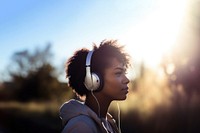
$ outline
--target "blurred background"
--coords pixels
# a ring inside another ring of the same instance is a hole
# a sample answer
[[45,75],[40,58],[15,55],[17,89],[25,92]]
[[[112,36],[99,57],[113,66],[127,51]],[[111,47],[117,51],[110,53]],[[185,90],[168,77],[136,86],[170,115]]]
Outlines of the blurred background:
[[[0,3],[0,104],[0,133],[30,133],[41,132],[56,133],[61,132],[62,128],[61,121],[59,117],[59,109],[62,103],[74,97],[72,90],[67,85],[67,81],[65,78],[65,61],[72,55],[74,51],[83,47],[91,49],[93,43],[99,44],[103,39],[116,39],[123,45],[125,45],[127,51],[131,56],[132,66],[129,70],[128,76],[131,81],[129,85],[130,90],[127,100],[119,102],[121,113],[121,129],[123,133],[200,133],[200,41],[200,0],[112,0],[108,1],[104,0],[100,1],[60,0],[61,1],[45,0],[41,1],[37,0],[20,0],[16,1],[12,0],[1,0]],[[109,110],[113,114],[117,121],[117,108],[114,101]]]

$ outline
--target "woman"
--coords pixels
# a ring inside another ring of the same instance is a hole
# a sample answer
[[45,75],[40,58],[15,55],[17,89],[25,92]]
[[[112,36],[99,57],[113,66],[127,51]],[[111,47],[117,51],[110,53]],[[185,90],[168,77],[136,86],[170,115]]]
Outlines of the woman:
[[120,131],[116,125],[115,121],[112,116],[108,113],[108,109],[110,104],[113,100],[125,100],[127,96],[129,79],[126,76],[126,70],[129,64],[128,54],[123,51],[123,47],[118,45],[117,40],[103,40],[98,48],[94,43],[93,50],[83,49],[76,51],[73,56],[69,59],[67,63],[66,76],[69,81],[69,85],[78,95],[86,97],[84,103],[73,99],[63,104],[60,109],[60,116],[62,120],[64,127],[61,133],[119,133]]

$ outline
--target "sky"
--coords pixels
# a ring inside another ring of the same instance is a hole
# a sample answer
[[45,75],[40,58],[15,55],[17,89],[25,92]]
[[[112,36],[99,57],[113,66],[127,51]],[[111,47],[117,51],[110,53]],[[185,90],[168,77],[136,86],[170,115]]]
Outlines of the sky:
[[8,64],[10,63],[13,53],[25,50],[33,50],[37,47],[40,48],[44,48],[48,43],[52,43],[52,50],[54,57],[53,61],[55,65],[60,65],[72,55],[74,51],[83,47],[91,49],[93,43],[99,44],[103,39],[117,39],[121,43],[126,46],[126,48],[135,61],[139,61],[144,60],[149,65],[155,66],[161,58],[163,53],[170,49],[174,43],[179,32],[185,11],[187,0],[106,0],[99,1],[95,0],[45,0],[0,0],[0,64],[0,73],[5,70]]

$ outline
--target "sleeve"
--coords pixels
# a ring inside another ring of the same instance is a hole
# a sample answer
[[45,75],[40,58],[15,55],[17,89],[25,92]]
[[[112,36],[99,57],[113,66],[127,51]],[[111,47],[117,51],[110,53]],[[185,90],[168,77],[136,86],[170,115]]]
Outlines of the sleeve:
[[62,133],[96,133],[98,132],[95,124],[92,119],[86,116],[77,116],[79,117],[75,117],[68,121],[68,123],[67,123],[62,131]]

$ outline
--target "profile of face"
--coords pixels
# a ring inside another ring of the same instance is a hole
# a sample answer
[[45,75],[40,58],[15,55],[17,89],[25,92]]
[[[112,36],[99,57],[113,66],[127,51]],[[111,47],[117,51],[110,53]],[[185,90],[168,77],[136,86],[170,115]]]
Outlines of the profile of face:
[[122,62],[120,62],[116,59],[118,58],[113,58],[110,60],[110,64],[112,64],[107,68],[105,69],[104,74],[104,78],[103,76],[104,82],[104,86],[101,92],[104,97],[111,101],[114,100],[125,100],[127,96],[128,90],[128,86],[129,80],[126,76],[126,69]]

